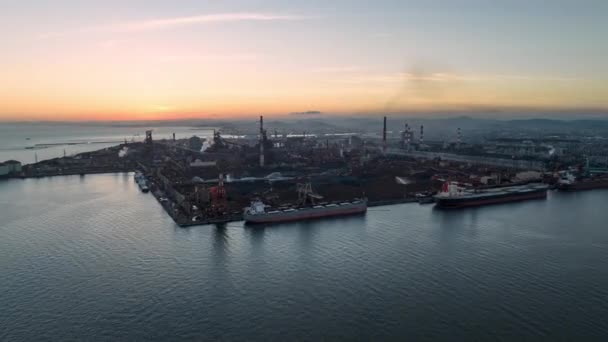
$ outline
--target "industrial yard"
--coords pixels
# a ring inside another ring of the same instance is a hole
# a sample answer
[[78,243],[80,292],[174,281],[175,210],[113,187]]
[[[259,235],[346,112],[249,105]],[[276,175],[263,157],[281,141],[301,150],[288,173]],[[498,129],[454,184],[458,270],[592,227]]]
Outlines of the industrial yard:
[[469,188],[479,189],[541,181],[553,185],[557,183],[562,171],[580,164],[560,143],[574,144],[575,140],[553,138],[551,145],[541,141],[493,138],[493,145],[475,143],[463,138],[462,128],[454,127],[452,136],[442,141],[425,139],[424,125],[413,127],[406,123],[398,130],[388,130],[388,125],[396,125],[384,116],[379,132],[356,133],[272,131],[265,127],[264,118],[260,117],[255,131],[245,133],[217,128],[211,137],[191,137],[187,139],[155,139],[153,130],[147,130],[144,141],[125,141],[120,145],[96,151],[47,160],[12,169],[10,177],[43,177],[61,175],[83,175],[97,173],[140,171],[145,180],[147,188],[158,200],[175,222],[182,226],[226,222],[242,219],[243,209],[253,200],[260,200],[269,206],[286,208],[301,202],[297,189],[304,184],[309,185],[317,203],[322,204],[364,198],[370,206],[408,202],[428,203],[446,181],[457,182]]

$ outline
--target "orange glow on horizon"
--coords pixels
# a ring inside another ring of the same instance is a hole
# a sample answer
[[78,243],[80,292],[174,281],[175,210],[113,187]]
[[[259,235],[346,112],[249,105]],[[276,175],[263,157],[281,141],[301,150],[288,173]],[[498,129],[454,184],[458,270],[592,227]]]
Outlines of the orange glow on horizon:
[[[507,11],[488,6],[487,12],[455,4],[407,3],[392,2],[383,6],[343,2],[322,9],[313,3],[275,3],[271,6],[262,6],[239,0],[230,3],[198,1],[168,6],[157,3],[142,6],[115,1],[75,6],[69,1],[57,0],[43,3],[16,2],[0,13],[2,52],[0,56],[0,120],[160,120],[198,118],[240,118],[260,115],[281,116],[292,112],[315,111],[337,114],[362,114],[502,108],[555,109],[597,108],[608,112],[608,75],[605,71],[605,18],[597,6],[548,6],[504,4]],[[479,29],[488,26],[489,19],[497,30]],[[524,7],[529,15],[521,16]]]

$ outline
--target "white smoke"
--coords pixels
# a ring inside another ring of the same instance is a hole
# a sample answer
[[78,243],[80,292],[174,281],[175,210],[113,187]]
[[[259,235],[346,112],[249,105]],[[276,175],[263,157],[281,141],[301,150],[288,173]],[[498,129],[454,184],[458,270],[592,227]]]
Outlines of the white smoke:
[[128,147],[123,147],[118,153],[118,157],[121,158],[125,157],[128,153]]

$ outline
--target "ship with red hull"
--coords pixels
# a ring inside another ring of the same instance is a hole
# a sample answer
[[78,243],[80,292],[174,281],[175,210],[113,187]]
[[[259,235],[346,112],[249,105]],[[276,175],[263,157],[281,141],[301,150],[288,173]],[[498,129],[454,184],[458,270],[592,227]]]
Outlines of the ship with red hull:
[[514,186],[485,189],[481,190],[469,189],[460,186],[454,182],[446,182],[443,187],[441,192],[435,195],[436,205],[441,208],[462,208],[496,204],[546,198],[547,194],[548,186],[544,184],[536,183]]

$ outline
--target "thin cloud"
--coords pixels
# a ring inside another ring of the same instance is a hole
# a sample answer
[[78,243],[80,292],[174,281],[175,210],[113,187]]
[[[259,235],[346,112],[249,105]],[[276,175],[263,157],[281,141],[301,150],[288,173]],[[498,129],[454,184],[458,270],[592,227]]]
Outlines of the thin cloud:
[[113,30],[122,32],[129,31],[141,31],[167,29],[175,27],[191,25],[217,23],[237,22],[246,21],[290,21],[303,19],[306,17],[291,15],[284,15],[268,13],[224,13],[222,14],[210,14],[193,16],[175,17],[136,21],[117,25],[112,27]]
[[332,82],[355,84],[378,83],[420,82],[435,82],[439,83],[456,82],[472,82],[495,81],[541,81],[564,82],[580,81],[581,79],[576,78],[545,76],[503,75],[505,74],[489,75],[463,74],[439,72],[431,73],[408,72],[404,73],[380,74],[366,74],[343,78],[334,78],[326,80]]
[[294,112],[290,113],[290,115],[295,116],[310,116],[321,115],[322,113],[321,111],[315,110],[308,110],[310,111],[298,112]]
[[243,12],[210,14],[190,16],[173,17],[139,20],[113,24],[80,28],[69,31],[59,32],[46,32],[38,35],[39,39],[55,38],[73,34],[106,33],[121,33],[150,31],[170,29],[184,26],[227,23],[242,22],[259,22],[282,21],[291,21],[308,19],[313,17],[296,15],[269,13]]
[[578,78],[568,77],[546,76],[536,76],[514,75],[505,75],[501,74],[494,77],[498,79],[512,80],[535,81],[551,81],[560,82],[579,81],[582,79]]
[[204,55],[194,54],[174,54],[170,55],[162,55],[157,58],[165,61],[173,61],[202,60],[215,61],[219,60],[228,61],[250,61],[255,60],[260,58],[262,56],[255,54],[208,54]]
[[352,65],[354,66],[336,66],[322,67],[318,67],[310,69],[311,72],[316,73],[346,73],[350,72],[361,71],[362,69],[361,67]]

